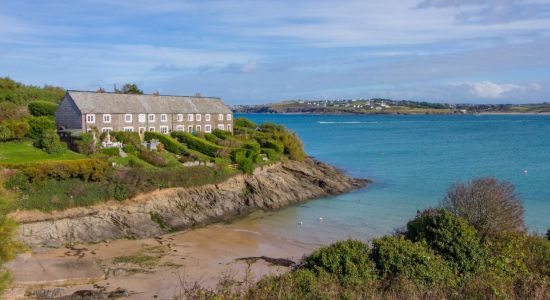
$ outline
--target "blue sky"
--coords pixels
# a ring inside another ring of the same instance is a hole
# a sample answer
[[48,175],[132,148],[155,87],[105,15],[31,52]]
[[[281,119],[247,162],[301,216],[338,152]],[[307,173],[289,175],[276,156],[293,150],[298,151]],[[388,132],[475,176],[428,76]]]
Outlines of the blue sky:
[[187,95],[197,93],[224,98],[230,104],[261,103],[300,98],[312,99],[370,97],[448,102],[516,103],[550,101],[550,0],[463,0],[275,1],[257,1],[96,0],[50,1],[0,0],[0,76],[8,76],[21,82],[38,85],[51,84],[71,89],[95,90],[100,86],[110,90],[113,85],[134,82],[148,92],[159,91],[163,94]]

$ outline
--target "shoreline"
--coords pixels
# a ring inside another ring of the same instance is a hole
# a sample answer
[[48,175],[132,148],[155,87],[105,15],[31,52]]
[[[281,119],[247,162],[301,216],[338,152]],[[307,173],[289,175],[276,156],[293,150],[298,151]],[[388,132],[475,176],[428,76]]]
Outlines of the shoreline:
[[435,115],[439,116],[464,115],[550,115],[550,112],[539,112],[541,113],[533,112],[524,113],[516,112],[491,112],[469,113],[408,113],[318,113],[296,112],[290,112],[268,113],[244,112],[233,112],[236,114],[261,115],[303,115],[326,116],[390,116],[418,116]]

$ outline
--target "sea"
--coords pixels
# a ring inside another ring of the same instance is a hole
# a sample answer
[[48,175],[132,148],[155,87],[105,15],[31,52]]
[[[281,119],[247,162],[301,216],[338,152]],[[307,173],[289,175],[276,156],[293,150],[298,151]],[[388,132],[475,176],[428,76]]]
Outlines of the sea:
[[258,123],[269,122],[281,124],[298,134],[304,143],[306,152],[317,159],[335,166],[351,176],[370,179],[374,182],[366,188],[341,195],[313,200],[276,211],[254,213],[237,222],[253,231],[269,233],[288,240],[313,245],[322,245],[348,238],[367,240],[390,233],[401,228],[422,209],[437,206],[450,186],[455,183],[488,176],[513,183],[525,209],[525,221],[530,232],[543,234],[550,226],[550,116],[540,115],[306,115],[240,114]]

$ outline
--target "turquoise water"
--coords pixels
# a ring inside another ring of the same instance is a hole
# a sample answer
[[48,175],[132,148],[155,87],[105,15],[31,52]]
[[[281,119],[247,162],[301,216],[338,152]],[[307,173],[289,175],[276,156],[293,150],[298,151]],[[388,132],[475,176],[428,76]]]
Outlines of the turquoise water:
[[365,189],[339,196],[312,201],[275,212],[253,215],[249,220],[258,230],[266,230],[288,238],[314,244],[322,244],[349,237],[367,239],[390,232],[403,225],[421,209],[438,204],[451,183],[483,176],[492,176],[513,183],[524,202],[526,222],[531,232],[545,232],[550,226],[550,116],[498,116],[494,115],[474,116],[470,115],[436,116],[333,116],[311,115],[243,115],[257,122],[267,121],[282,124],[295,131],[304,142],[307,153],[318,159],[336,166],[352,176],[373,179],[374,184]]

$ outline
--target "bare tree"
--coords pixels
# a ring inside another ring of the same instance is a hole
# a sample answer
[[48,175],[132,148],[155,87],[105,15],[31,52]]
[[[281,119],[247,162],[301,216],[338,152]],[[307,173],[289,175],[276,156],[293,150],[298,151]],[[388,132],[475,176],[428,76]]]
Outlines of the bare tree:
[[507,182],[503,182],[493,178],[479,178],[463,183],[457,183],[450,188],[442,202],[443,207],[457,215],[463,217],[473,226],[477,229],[482,238],[493,237],[502,233],[508,233],[521,231],[525,230],[523,217],[524,209],[520,199],[515,192],[514,186]]

